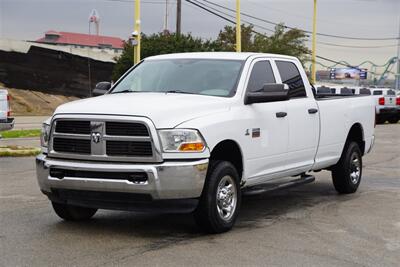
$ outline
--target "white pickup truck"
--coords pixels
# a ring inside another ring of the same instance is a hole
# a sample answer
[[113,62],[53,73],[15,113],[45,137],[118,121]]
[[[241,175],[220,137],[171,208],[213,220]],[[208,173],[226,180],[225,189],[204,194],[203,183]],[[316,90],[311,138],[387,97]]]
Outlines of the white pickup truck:
[[42,192],[48,196],[56,213],[65,220],[78,220],[89,219],[100,209],[171,212],[194,212],[195,221],[208,232],[217,233],[232,229],[239,212],[242,194],[254,194],[311,182],[315,179],[309,172],[324,169],[332,171],[333,185],[340,194],[354,193],[360,184],[362,173],[362,156],[371,151],[374,141],[375,104],[370,96],[316,96],[299,61],[295,58],[281,55],[250,53],[185,53],[149,57],[131,69],[111,87],[109,82],[98,83],[93,93],[105,95],[73,102],[58,107],[53,116],[43,125],[42,144],[43,153],[36,158],[38,184]]
[[11,113],[10,100],[10,95],[9,95],[7,90],[3,89],[0,89],[0,131],[3,131],[12,129],[14,125],[14,118],[10,118]]

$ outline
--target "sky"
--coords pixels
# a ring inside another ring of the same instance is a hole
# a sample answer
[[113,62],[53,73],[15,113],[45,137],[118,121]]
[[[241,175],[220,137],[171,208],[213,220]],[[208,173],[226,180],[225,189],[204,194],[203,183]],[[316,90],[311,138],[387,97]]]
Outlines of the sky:
[[[47,30],[66,31],[88,33],[88,18],[92,9],[96,9],[100,15],[100,34],[105,35],[116,36],[127,39],[132,31],[133,26],[134,4],[133,0],[0,0],[0,38],[31,40],[39,39]],[[317,31],[322,33],[345,36],[369,38],[399,37],[400,17],[400,0],[318,0]],[[318,36],[317,41],[317,54],[337,61],[344,60],[354,66],[368,59],[378,65],[382,65],[397,54],[397,40],[373,41],[350,40]],[[274,22],[284,22],[286,25],[312,31],[313,0],[241,0],[242,12]],[[194,6],[182,0],[182,31],[204,38],[215,38],[223,27],[229,23]],[[165,7],[165,0],[142,0],[142,31],[147,34],[162,31],[164,23]],[[176,0],[169,0],[169,18],[168,27],[171,31],[175,31]],[[235,9],[235,0],[214,0],[213,2]],[[274,26],[242,16],[241,18],[271,30]],[[369,47],[370,48],[355,48],[331,46],[326,44]],[[321,60],[317,60],[326,65],[331,65],[331,63]],[[255,27],[256,30],[270,34],[265,30]],[[307,46],[311,47],[311,42],[307,41]]]

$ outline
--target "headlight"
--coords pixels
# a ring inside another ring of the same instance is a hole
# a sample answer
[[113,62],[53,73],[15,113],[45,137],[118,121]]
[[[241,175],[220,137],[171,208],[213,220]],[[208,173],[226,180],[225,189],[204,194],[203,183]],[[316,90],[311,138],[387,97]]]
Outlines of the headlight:
[[197,130],[183,129],[175,129],[171,130],[160,130],[158,131],[161,141],[162,148],[164,152],[203,152],[206,146],[204,141],[200,134]]
[[48,145],[49,138],[50,132],[50,125],[45,123],[42,124],[41,136],[40,141],[41,139],[41,146],[43,147],[47,147]]

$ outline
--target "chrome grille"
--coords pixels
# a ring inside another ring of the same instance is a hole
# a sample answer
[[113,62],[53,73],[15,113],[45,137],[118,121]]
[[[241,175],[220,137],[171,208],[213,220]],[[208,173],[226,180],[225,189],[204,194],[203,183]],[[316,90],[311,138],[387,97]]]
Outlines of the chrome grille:
[[[155,129],[150,120],[142,118],[137,118],[133,119],[120,116],[105,116],[100,118],[94,115],[89,115],[84,118],[80,118],[74,115],[56,116],[53,120],[52,124],[51,137],[49,144],[49,157],[91,160],[103,160],[137,162],[162,162],[161,154]],[[155,143],[153,138],[157,139]]]

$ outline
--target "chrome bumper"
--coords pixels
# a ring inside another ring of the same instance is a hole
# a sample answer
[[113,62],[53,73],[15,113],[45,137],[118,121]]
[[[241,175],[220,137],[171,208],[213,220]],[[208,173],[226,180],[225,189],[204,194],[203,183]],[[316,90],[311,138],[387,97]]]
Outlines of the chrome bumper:
[[[84,190],[102,192],[134,193],[151,195],[152,199],[157,200],[199,198],[201,194],[205,181],[208,164],[208,159],[204,159],[192,161],[169,161],[158,164],[142,164],[122,163],[106,162],[108,163],[79,161],[48,158],[45,154],[40,154],[36,159],[36,165],[37,177],[40,189],[46,194],[51,193],[52,189],[61,189]],[[61,179],[55,177],[51,177],[49,171],[51,167],[71,170],[105,172],[146,172],[148,176],[148,182],[141,184],[133,183],[127,180],[103,179],[99,179],[80,177],[65,177]]]
[[0,131],[4,131],[13,129],[15,120],[13,119],[15,118],[8,118],[6,121],[2,122],[0,122]]

